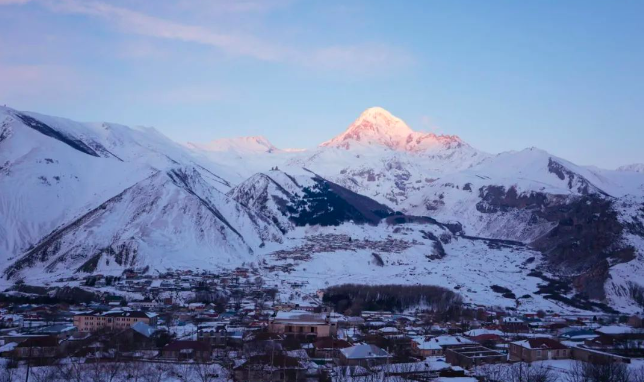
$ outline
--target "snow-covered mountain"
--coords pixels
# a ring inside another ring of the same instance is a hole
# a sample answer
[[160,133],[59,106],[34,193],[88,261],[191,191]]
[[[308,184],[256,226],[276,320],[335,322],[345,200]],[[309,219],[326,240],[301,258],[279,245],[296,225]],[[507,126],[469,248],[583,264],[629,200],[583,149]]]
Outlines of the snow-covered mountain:
[[350,190],[370,197],[407,215],[428,216],[457,228],[461,235],[517,241],[543,252],[542,269],[557,273],[561,277],[573,277],[577,293],[598,299],[618,300],[628,293],[628,279],[620,276],[616,270],[627,264],[639,264],[643,248],[641,242],[643,217],[637,206],[644,202],[644,175],[631,171],[615,171],[580,166],[536,148],[491,155],[475,149],[457,137],[415,132],[400,119],[381,108],[370,108],[361,114],[343,133],[313,149],[291,157],[273,156],[270,163],[279,162],[287,172],[303,167]]
[[282,232],[274,224],[225,195],[232,185],[220,175],[218,166],[149,128],[135,129],[113,124],[84,124],[56,118],[2,108],[0,112],[0,124],[3,138],[0,142],[0,226],[0,257],[4,264],[10,264],[5,273],[11,278],[41,275],[35,269],[44,270],[53,275],[78,270],[90,271],[152,265],[157,267],[208,263],[221,264],[248,258],[266,241],[281,241]]
[[[0,107],[0,256],[6,279],[49,280],[71,273],[118,273],[129,266],[154,271],[169,268],[227,268],[250,262],[263,264],[269,277],[292,277],[291,273],[271,276],[272,270],[294,267],[298,277],[321,280],[376,282],[384,279],[406,283],[436,283],[456,288],[470,301],[505,305],[542,306],[563,309],[615,309],[629,311],[640,309],[631,297],[633,273],[644,275],[644,174],[634,165],[616,171],[580,166],[535,148],[492,155],[479,151],[456,136],[414,132],[405,122],[379,107],[366,110],[340,135],[311,150],[281,150],[262,137],[218,139],[207,143],[176,144],[152,128],[132,128],[112,123],[84,123]],[[517,291],[515,300],[489,293],[492,284]],[[502,264],[511,264],[514,274],[510,277]]]
[[616,170],[618,171],[628,171],[633,172],[644,173],[644,163],[634,163],[636,164],[632,164],[621,166]]
[[241,155],[251,153],[272,153],[282,151],[270,143],[264,136],[252,136],[248,137],[226,138],[216,139],[205,144],[193,143],[188,143],[188,145],[197,149],[210,152],[233,152]]
[[394,116],[385,109],[378,107],[373,107],[366,110],[340,135],[319,145],[323,147],[341,148],[347,150],[354,150],[361,147],[376,146],[385,147],[391,150],[398,151],[427,154],[433,151],[441,151],[446,149],[455,148],[466,145],[459,137],[429,133],[415,132],[402,120]]

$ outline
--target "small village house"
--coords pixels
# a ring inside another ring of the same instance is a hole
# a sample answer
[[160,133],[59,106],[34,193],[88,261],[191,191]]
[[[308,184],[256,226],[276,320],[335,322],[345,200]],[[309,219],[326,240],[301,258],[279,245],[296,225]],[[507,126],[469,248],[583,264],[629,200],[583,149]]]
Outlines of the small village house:
[[533,338],[525,340],[512,342],[509,345],[509,350],[510,360],[515,361],[534,362],[534,361],[558,359],[567,359],[571,357],[570,348],[553,339],[547,338]]
[[303,311],[294,310],[292,311],[278,311],[274,317],[270,319],[268,328],[270,332],[284,334],[288,336],[298,336],[307,339],[314,340],[319,337],[328,337],[336,334],[337,328],[336,323],[330,321],[328,313],[314,313]]
[[148,325],[155,326],[157,318],[155,313],[136,311],[110,311],[105,313],[91,312],[93,313],[81,313],[73,317],[73,323],[79,332],[92,332],[103,329],[116,330],[125,329],[130,327],[138,322],[142,322]]
[[388,352],[374,345],[368,344],[361,344],[346,348],[341,349],[339,353],[339,364],[342,366],[359,366],[368,367],[387,363],[391,356]]

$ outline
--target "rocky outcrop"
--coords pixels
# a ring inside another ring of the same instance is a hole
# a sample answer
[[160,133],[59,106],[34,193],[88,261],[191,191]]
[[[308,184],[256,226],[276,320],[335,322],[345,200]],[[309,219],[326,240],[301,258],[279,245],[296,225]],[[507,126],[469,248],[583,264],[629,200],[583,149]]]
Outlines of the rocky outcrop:
[[606,296],[604,288],[604,285],[609,276],[609,264],[607,260],[604,260],[597,263],[587,271],[579,275],[573,279],[573,285],[576,291],[583,294],[587,298],[598,300],[604,300]]

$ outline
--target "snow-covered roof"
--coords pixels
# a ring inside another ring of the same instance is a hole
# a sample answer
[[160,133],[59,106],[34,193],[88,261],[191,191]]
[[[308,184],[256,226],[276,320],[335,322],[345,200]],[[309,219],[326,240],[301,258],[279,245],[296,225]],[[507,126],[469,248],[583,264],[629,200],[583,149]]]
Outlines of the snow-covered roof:
[[502,331],[495,329],[488,329],[483,328],[479,329],[475,329],[465,332],[464,335],[470,337],[475,337],[481,335],[489,334],[498,335],[500,336],[504,334]]
[[1,346],[0,347],[0,352],[6,352],[13,351],[18,344],[19,343],[14,342],[10,342],[6,344]]
[[464,337],[460,336],[442,335],[443,336],[432,337],[434,338],[424,337],[417,337],[413,339],[418,345],[418,348],[422,350],[440,350],[445,346],[449,346],[467,344],[474,344],[476,343]]
[[273,320],[274,323],[281,322],[299,323],[314,324],[322,324],[326,323],[326,319],[327,317],[326,313],[313,313],[305,311],[297,310],[291,311],[279,311],[276,315]]
[[389,357],[389,354],[384,350],[374,345],[368,344],[361,344],[346,348],[340,350],[340,351],[346,359],[363,359],[384,358]]
[[155,333],[156,329],[148,325],[141,321],[139,321],[131,327],[133,330],[149,338],[150,337]]
[[526,340],[512,342],[512,344],[520,346],[526,349],[567,349],[567,347],[558,341],[552,339],[546,338],[534,338]]
[[626,334],[631,333],[635,330],[632,327],[623,325],[611,325],[607,326],[603,326],[595,330],[599,333],[604,334],[614,334],[612,335],[621,334]]

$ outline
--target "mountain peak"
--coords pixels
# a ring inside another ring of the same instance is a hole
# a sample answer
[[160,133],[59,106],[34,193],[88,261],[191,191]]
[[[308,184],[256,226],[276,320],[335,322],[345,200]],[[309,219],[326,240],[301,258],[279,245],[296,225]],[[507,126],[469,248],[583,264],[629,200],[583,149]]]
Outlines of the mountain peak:
[[452,148],[465,144],[458,136],[438,135],[431,133],[415,132],[401,119],[395,116],[385,109],[380,107],[372,107],[365,110],[343,133],[328,141],[321,144],[321,146],[349,149],[355,146],[384,146],[392,150],[418,152],[423,152],[437,147]]
[[406,141],[407,137],[414,133],[412,129],[403,121],[393,115],[388,111],[380,107],[372,107],[367,109],[349,126],[345,132],[329,141],[323,143],[321,146],[340,147],[347,149],[351,146],[349,142],[355,142],[366,145],[383,145],[395,150]]

